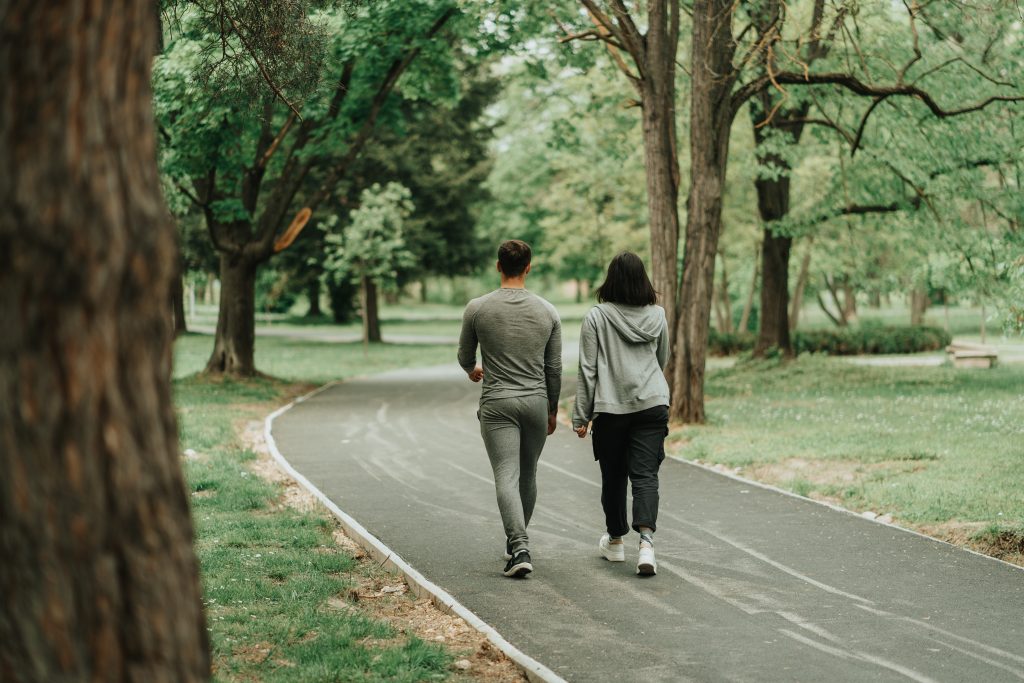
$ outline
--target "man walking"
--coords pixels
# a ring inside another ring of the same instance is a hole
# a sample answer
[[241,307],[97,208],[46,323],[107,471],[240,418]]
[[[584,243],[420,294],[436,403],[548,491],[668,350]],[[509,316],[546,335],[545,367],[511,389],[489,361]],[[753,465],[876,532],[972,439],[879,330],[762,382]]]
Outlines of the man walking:
[[[537,463],[546,439],[554,430],[561,383],[561,328],[557,311],[550,303],[526,290],[525,281],[531,267],[531,249],[524,241],[512,240],[500,244],[497,267],[501,280],[500,289],[470,301],[464,313],[458,353],[458,362],[473,382],[483,382],[478,414],[481,432],[494,475],[497,499],[506,537],[506,576],[521,577],[533,571],[526,532],[535,504]],[[479,344],[483,366],[477,364],[476,353]]]

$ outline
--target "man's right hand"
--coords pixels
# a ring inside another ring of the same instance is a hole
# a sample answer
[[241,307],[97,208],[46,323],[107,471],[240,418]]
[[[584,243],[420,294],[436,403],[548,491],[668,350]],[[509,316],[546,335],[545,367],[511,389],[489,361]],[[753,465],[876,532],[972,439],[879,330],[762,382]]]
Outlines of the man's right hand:
[[484,375],[483,369],[479,366],[476,366],[471,372],[467,373],[470,380],[474,382],[480,382]]

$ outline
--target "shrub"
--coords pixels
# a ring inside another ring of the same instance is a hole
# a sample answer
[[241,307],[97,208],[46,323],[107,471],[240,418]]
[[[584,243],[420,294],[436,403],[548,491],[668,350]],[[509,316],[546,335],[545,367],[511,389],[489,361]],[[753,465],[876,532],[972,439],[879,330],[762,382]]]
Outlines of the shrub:
[[932,327],[901,327],[867,326],[854,328],[797,332],[794,337],[794,349],[797,353],[812,352],[834,355],[882,354],[903,354],[939,350],[951,342],[950,334],[941,329]]
[[728,356],[743,352],[752,350],[756,339],[755,335],[749,332],[727,333],[711,329],[709,332],[709,341],[708,354],[714,356]]
[[[922,326],[916,327],[901,327],[870,324],[851,328],[823,330],[797,331],[792,338],[795,353],[821,353],[832,355],[888,354],[906,354],[943,349],[952,340],[948,332],[938,328]],[[750,333],[725,333],[712,329],[709,334],[708,354],[714,356],[728,356],[753,350],[757,336]]]

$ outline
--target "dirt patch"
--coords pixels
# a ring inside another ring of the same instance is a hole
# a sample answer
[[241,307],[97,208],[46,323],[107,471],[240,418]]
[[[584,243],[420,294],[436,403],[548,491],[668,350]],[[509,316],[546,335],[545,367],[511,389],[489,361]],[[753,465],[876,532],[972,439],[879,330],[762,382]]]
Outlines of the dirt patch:
[[922,533],[958,546],[965,547],[984,554],[989,555],[1013,564],[1024,567],[1024,534],[1010,530],[988,531],[990,525],[978,522],[969,522],[951,521],[940,524],[906,525]]
[[753,465],[743,470],[742,474],[763,482],[781,485],[797,480],[803,480],[817,486],[839,486],[856,484],[880,473],[893,474],[914,471],[923,467],[922,463],[915,461],[888,461],[868,463],[845,460],[809,460],[801,458],[789,458],[783,461]]
[[247,645],[233,649],[233,656],[241,660],[251,664],[259,664],[266,660],[273,648],[272,644],[265,642],[261,642],[253,644]]
[[[329,599],[323,609],[351,611],[376,619],[386,621],[400,634],[416,636],[424,641],[442,644],[454,657],[451,679],[457,681],[483,681],[487,683],[519,683],[528,680],[520,669],[485,637],[460,618],[443,612],[429,599],[414,599],[402,578],[384,570],[371,560],[363,548],[346,534],[339,524],[331,533],[337,546],[360,563],[352,578],[358,583],[346,593]],[[318,512],[334,519],[317,499],[281,469],[271,455],[265,441],[262,421],[238,420],[235,427],[243,446],[258,456],[248,466],[260,476],[283,487],[281,495],[274,503],[278,508],[290,508],[303,512]]]

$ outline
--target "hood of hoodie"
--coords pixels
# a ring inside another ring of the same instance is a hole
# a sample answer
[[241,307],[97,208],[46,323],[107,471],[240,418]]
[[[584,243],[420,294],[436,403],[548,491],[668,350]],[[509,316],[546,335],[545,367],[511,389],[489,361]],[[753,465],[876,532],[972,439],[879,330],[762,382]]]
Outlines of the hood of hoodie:
[[666,323],[664,311],[660,306],[629,306],[612,303],[600,303],[594,308],[624,340],[633,343],[649,343],[659,338]]

